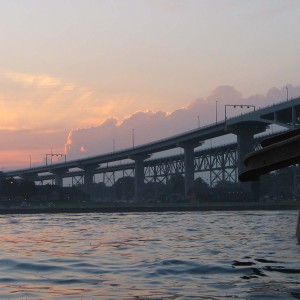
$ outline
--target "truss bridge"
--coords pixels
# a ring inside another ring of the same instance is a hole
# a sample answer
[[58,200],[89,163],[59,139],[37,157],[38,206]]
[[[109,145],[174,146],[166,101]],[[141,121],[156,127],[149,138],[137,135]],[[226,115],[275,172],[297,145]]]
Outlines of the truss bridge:
[[[9,171],[4,173],[4,177],[19,177],[43,183],[48,180],[59,186],[63,186],[63,179],[72,178],[72,184],[83,184],[86,192],[91,193],[94,181],[101,181],[108,185],[115,182],[117,173],[121,176],[133,176],[135,180],[135,199],[140,201],[145,182],[163,182],[176,173],[183,174],[185,179],[185,193],[188,194],[193,188],[195,178],[205,173],[211,186],[215,185],[218,181],[223,180],[238,181],[238,175],[245,171],[245,167],[243,163],[243,158],[258,147],[260,139],[257,134],[262,133],[272,124],[276,124],[288,129],[300,127],[300,97],[256,110],[203,127],[132,148],[87,158],[31,168]],[[235,143],[203,149],[201,148],[204,142],[214,138],[224,136],[233,133],[237,138]],[[183,154],[151,159],[152,154],[177,148],[183,149]],[[130,162],[122,163],[129,160]]]

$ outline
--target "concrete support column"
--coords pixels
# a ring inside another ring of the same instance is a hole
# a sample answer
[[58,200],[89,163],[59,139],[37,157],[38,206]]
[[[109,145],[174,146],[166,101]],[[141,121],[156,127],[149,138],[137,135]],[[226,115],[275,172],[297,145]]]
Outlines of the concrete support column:
[[144,160],[150,157],[150,156],[146,154],[144,155],[140,154],[142,155],[134,155],[129,158],[135,161],[135,174],[134,181],[135,201],[140,202],[142,201],[143,192],[144,188],[144,180],[145,176],[144,171]]
[[85,166],[83,167],[84,173],[84,191],[92,197],[93,188],[94,178],[94,171],[97,167],[97,165],[88,165],[90,166]]
[[58,187],[63,187],[63,178],[62,174],[58,173],[56,173],[55,176],[55,185],[60,186]]
[[64,168],[62,169],[56,169],[50,172],[54,174],[54,181],[55,185],[60,186],[58,187],[63,187],[63,178],[66,172],[67,174],[68,170],[69,169]]
[[[237,134],[237,141],[238,163],[238,175],[239,175],[247,169],[245,165],[244,166],[244,161],[245,155],[246,155],[251,152],[254,151],[254,135],[255,133],[248,128],[243,126],[241,126],[238,130],[236,134]],[[255,202],[259,197],[259,182],[255,183],[256,184],[244,183],[243,185],[246,190],[253,193],[252,194]]]
[[142,199],[142,195],[144,187],[144,168],[143,159],[138,158],[138,159],[135,160],[135,197],[136,201],[141,201]]
[[294,106],[292,108],[292,128],[295,129],[296,127],[296,120],[297,122],[296,117],[296,110]]
[[244,165],[244,161],[245,155],[253,151],[254,151],[254,132],[245,127],[241,127],[237,132],[237,140],[238,160],[238,174],[240,174],[246,170],[246,166]]
[[221,167],[222,181],[225,181],[226,176],[225,161],[225,153],[222,153],[221,158]]
[[187,196],[189,192],[193,191],[194,185],[194,173],[195,169],[194,162],[194,148],[200,146],[201,142],[196,141],[198,142],[192,142],[180,143],[182,144],[178,145],[184,149],[184,155],[185,175],[185,196]]
[[194,186],[194,146],[192,145],[188,145],[184,147],[184,154],[185,174],[185,196],[187,196],[189,192],[190,192],[193,190]]
[[[240,174],[246,170],[246,168],[244,164],[244,159],[247,154],[253,151],[254,151],[254,135],[265,131],[267,126],[267,125],[262,123],[256,122],[244,122],[246,123],[241,123],[228,128],[231,132],[237,135],[237,143],[238,165],[238,174]],[[276,116],[275,114],[275,118],[277,118]]]
[[25,180],[34,182],[36,177],[38,177],[38,174],[36,173],[34,174],[26,174],[22,175],[22,178]]

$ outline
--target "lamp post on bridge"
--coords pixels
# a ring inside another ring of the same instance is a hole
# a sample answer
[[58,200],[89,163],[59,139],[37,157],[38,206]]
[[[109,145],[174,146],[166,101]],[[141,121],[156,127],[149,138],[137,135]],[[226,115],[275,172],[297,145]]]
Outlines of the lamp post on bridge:
[[286,90],[287,102],[289,98],[288,93],[288,86],[286,86]]
[[134,127],[132,130],[132,145],[133,149],[135,145],[134,141],[135,143],[134,138]]
[[227,107],[231,107],[235,108],[239,107],[240,108],[244,108],[244,107],[249,109],[250,108],[254,109],[252,110],[255,111],[255,106],[253,105],[244,105],[246,104],[240,105],[242,104],[228,105],[226,103],[225,108],[225,120],[227,120]]
[[216,111],[215,109],[216,117],[216,123],[217,125],[218,116],[217,111],[218,113],[217,107],[218,109],[218,100],[216,100]]
[[52,153],[52,150],[50,154],[46,154],[46,166],[48,166],[48,157],[50,157],[50,160],[51,164],[49,165],[52,165],[52,158],[55,157],[64,157],[65,162],[66,164],[66,154],[60,153]]

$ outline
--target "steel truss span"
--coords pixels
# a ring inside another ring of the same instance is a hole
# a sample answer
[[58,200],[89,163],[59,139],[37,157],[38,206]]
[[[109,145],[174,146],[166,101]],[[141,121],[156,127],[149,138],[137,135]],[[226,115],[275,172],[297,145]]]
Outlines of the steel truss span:
[[[237,181],[237,144],[230,144],[222,146],[195,152],[194,157],[194,171],[197,178],[197,174],[201,175],[208,174],[210,185],[215,185],[218,181],[222,180]],[[185,174],[184,155],[178,155],[156,160],[145,162],[145,182],[164,182],[172,176],[176,174]]]
[[[262,108],[231,118],[199,128],[163,139],[126,149],[82,159],[73,160],[62,163],[10,171],[3,173],[3,177],[19,177],[39,182],[50,181],[54,179],[55,185],[62,186],[65,178],[72,178],[72,184],[83,184],[87,193],[95,180],[112,186],[119,177],[134,176],[135,194],[135,200],[141,199],[143,188],[145,182],[164,182],[171,176],[175,174],[184,174],[185,190],[187,196],[193,187],[194,181],[199,175],[208,179],[211,186],[215,185],[218,181],[223,180],[238,181],[238,174],[245,172],[244,157],[255,149],[254,144],[258,145],[256,135],[265,132],[269,125],[274,124],[279,125],[288,129],[300,127],[300,97]],[[237,143],[233,144],[195,151],[203,142],[229,134],[236,135]],[[171,157],[149,160],[150,155],[177,148],[183,149],[183,154]],[[118,162],[130,161],[126,164],[119,165]]]
[[[220,181],[224,180],[234,182],[238,182],[238,162],[237,143],[232,143],[202,150],[196,151],[194,157],[194,170],[197,177],[207,177],[209,185],[213,186]],[[178,174],[185,174],[184,154],[179,155],[177,155],[151,160],[146,160],[144,163],[144,167],[145,183],[165,183],[172,176]],[[94,182],[103,182],[105,185],[110,186],[114,184],[118,178],[129,177],[134,177],[134,163],[124,165],[107,167],[95,170]],[[256,150],[261,148],[260,141],[264,138],[260,137],[255,139],[255,143],[254,147]],[[81,181],[77,183],[83,184],[82,177],[80,177]]]

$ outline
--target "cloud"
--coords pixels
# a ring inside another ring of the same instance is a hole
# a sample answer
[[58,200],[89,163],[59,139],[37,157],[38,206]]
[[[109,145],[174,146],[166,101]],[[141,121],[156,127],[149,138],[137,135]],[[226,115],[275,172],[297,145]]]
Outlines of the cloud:
[[[136,112],[122,120],[114,118],[109,118],[99,125],[91,128],[76,129],[70,131],[65,147],[68,157],[72,159],[112,152],[114,147],[117,150],[132,147],[133,140],[132,136],[134,132],[134,141],[135,145],[142,144],[171,136],[184,131],[192,130],[199,126],[210,124],[215,121],[216,101],[218,101],[218,114],[219,120],[223,120],[225,116],[224,104],[247,104],[261,107],[285,100],[286,94],[286,87],[278,88],[272,88],[264,95],[256,95],[246,98],[232,86],[219,86],[207,98],[194,100],[185,107],[176,110],[170,113],[159,111],[155,112],[150,110]],[[288,85],[290,97],[296,97],[300,95],[300,86],[296,86]],[[247,108],[239,109],[232,108],[227,111],[228,117],[246,112]]]
[[[287,90],[285,86],[280,88],[273,87],[264,95],[255,95],[246,98],[232,86],[220,86],[213,90],[208,97],[196,99],[185,106],[169,112],[151,110],[151,98],[148,102],[148,109],[136,110],[138,98],[127,96],[114,96],[103,100],[96,92],[86,87],[77,85],[64,79],[50,80],[42,80],[42,74],[29,81],[30,76],[17,76],[0,75],[0,83],[3,88],[0,91],[0,110],[2,114],[0,120],[0,166],[6,168],[27,166],[30,154],[34,163],[44,163],[45,154],[52,148],[54,151],[65,152],[68,160],[97,155],[127,148],[131,148],[133,143],[139,145],[197,128],[214,122],[216,117],[216,103],[218,111],[218,120],[224,119],[224,104],[250,104],[259,107],[286,100]],[[295,97],[300,95],[300,86],[287,85],[289,97]],[[241,113],[238,109],[230,109],[226,112],[228,117]],[[39,88],[44,85],[48,87]]]
[[[74,128],[91,124],[91,120],[95,111],[100,111],[101,103],[95,101],[95,96],[94,91],[89,88],[84,86],[80,86],[66,80],[47,75],[12,72],[4,72],[0,74],[0,83],[2,88],[0,92],[0,107],[1,111],[5,112],[0,120],[0,128],[5,129],[18,129],[47,128]],[[107,115],[100,114],[99,119],[107,117]]]
[[2,72],[0,75],[0,110],[5,113],[0,120],[0,129],[20,129],[45,128],[66,128],[64,129],[89,127],[94,125],[98,125],[113,115],[123,118],[125,114],[130,114],[146,102],[140,101],[141,97],[126,95],[104,95],[88,87],[60,78],[44,74],[36,74],[16,72]]
[[2,129],[0,132],[0,168],[5,169],[28,167],[29,165],[29,160],[31,160],[32,165],[39,165],[45,163],[45,155],[51,151],[51,149],[55,152],[63,153],[64,151],[63,145],[64,145],[68,131],[60,129],[45,129],[17,130],[13,129],[13,130]]
[[[154,112],[150,110],[136,112],[121,121],[115,118],[110,118],[98,126],[90,128],[71,130],[65,148],[69,158],[76,158],[102,154],[113,151],[113,146],[117,150],[132,147],[132,130],[134,130],[134,141],[136,145],[142,144],[163,138],[196,128],[198,125],[203,126],[214,122],[216,109],[216,101],[218,101],[218,111],[219,121],[225,118],[224,104],[247,104],[259,106],[264,106],[285,100],[286,92],[286,87],[270,89],[265,95],[256,95],[246,98],[232,86],[219,86],[206,99],[198,99],[192,102],[185,107],[176,110],[170,113],[160,111]],[[296,87],[289,85],[288,87],[291,98],[300,95],[300,86]],[[245,112],[240,109],[233,109],[227,112],[229,117]]]
[[61,86],[62,84],[61,80],[58,78],[52,77],[47,75],[33,74],[22,73],[14,72],[8,72],[3,74],[5,77],[15,82],[23,84],[29,86],[34,86],[38,88],[49,88]]

